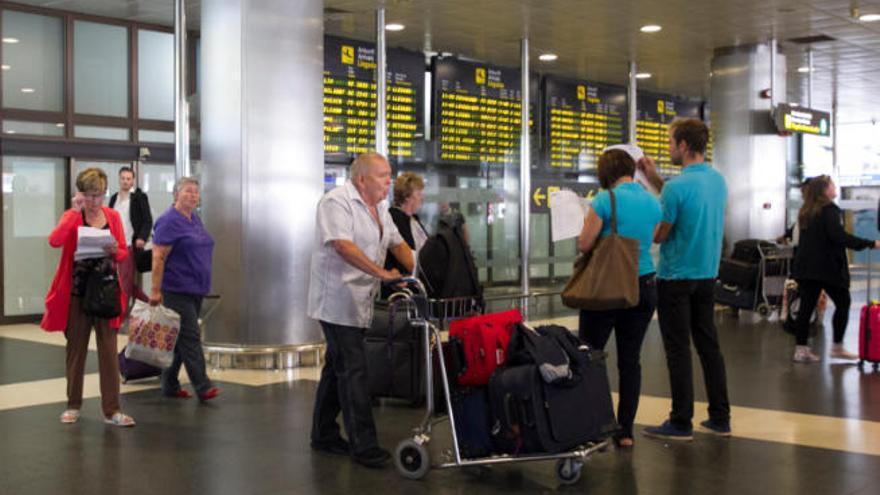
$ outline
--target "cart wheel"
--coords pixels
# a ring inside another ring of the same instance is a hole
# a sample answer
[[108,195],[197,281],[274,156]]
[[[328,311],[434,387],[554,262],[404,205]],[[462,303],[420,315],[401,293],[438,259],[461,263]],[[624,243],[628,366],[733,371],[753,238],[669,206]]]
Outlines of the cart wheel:
[[860,370],[864,370],[864,366],[865,362],[864,360],[859,360],[858,365],[857,363],[857,368]]
[[418,480],[424,478],[427,474],[430,468],[430,457],[426,446],[417,442],[411,437],[400,442],[396,449],[394,459],[395,465],[399,473],[404,477],[409,479]]
[[771,309],[769,305],[765,303],[761,303],[757,308],[757,311],[761,317],[766,318],[770,315],[771,311]]
[[880,367],[880,364],[879,364],[875,362],[873,365],[873,371],[876,372],[878,371],[878,367]]
[[560,459],[556,464],[556,475],[559,482],[565,485],[571,485],[575,484],[580,480],[582,473],[583,461],[576,459]]

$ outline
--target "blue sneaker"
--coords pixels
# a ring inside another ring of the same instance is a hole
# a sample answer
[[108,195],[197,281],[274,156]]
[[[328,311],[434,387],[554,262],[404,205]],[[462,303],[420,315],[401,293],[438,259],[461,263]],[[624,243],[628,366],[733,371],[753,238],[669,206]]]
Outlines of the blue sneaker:
[[717,436],[727,437],[731,437],[731,430],[729,422],[721,423],[708,419],[701,422],[700,425],[705,432],[713,434]]
[[659,426],[646,428],[643,430],[643,434],[649,437],[677,441],[693,441],[693,436],[692,429],[682,429],[675,426],[668,420]]

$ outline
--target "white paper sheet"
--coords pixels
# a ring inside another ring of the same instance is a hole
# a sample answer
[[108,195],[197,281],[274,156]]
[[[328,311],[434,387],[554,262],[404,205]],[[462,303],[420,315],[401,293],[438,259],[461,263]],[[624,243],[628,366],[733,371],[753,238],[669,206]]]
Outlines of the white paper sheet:
[[565,189],[551,192],[548,199],[551,213],[551,237],[553,242],[571,238],[578,236],[582,229],[586,213],[588,210],[586,200],[573,191]]
[[[620,149],[627,152],[633,159],[636,163],[645,156],[643,150],[638,146],[631,144],[617,144],[605,148],[602,152],[614,149]],[[645,175],[637,168],[634,176],[634,180],[643,186],[648,191],[655,195],[660,194],[651,184]]]
[[74,259],[79,260],[93,258],[98,258],[107,256],[104,246],[110,245],[116,242],[108,229],[98,229],[87,226],[80,226],[78,229],[78,237],[77,248],[74,254]]

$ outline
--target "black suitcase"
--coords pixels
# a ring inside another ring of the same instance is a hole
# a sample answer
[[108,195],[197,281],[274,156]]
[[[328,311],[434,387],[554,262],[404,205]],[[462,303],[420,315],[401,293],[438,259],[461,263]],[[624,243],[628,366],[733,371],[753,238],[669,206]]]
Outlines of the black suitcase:
[[725,258],[721,260],[718,277],[724,284],[737,286],[743,289],[751,289],[756,287],[758,279],[758,264],[754,263],[741,261],[730,258]]
[[757,264],[760,260],[762,251],[765,256],[773,256],[778,254],[778,246],[774,243],[769,241],[757,239],[746,239],[735,242],[731,258],[739,261]]
[[551,363],[521,364],[498,369],[490,379],[489,390],[493,419],[492,433],[496,451],[517,454],[542,452],[553,453],[567,451],[592,441],[599,441],[614,433],[617,429],[603,352],[590,350],[585,346],[573,347],[577,339],[565,329],[554,333],[544,328],[541,337],[545,340],[542,345],[551,340],[564,349],[571,373],[568,378],[548,381],[539,369],[541,364],[555,366]]
[[372,325],[366,332],[364,341],[369,389],[372,397],[402,399],[415,405],[421,403],[424,397],[424,370],[425,366],[424,347],[424,328],[411,323],[408,317],[406,304],[412,304],[407,301],[398,301],[390,303],[381,301],[376,303]]
[[756,292],[754,288],[750,289],[743,289],[737,286],[726,284],[722,280],[717,280],[714,291],[715,303],[732,307],[732,308],[752,310],[755,309],[756,299]]

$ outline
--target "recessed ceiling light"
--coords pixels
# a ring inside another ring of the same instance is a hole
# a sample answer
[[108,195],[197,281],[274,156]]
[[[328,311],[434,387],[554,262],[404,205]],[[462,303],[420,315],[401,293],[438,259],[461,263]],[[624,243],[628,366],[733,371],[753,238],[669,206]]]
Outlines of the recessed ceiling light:
[[558,59],[558,55],[557,55],[553,53],[544,53],[538,56],[539,60],[545,62],[550,62],[555,61]]
[[10,130],[12,129],[4,131],[8,134],[14,134],[17,132],[14,130]]
[[810,67],[806,66],[801,66],[803,67],[800,67],[796,70],[800,73],[807,73],[811,72],[811,71]]
[[648,24],[650,25],[641,26],[640,31],[644,33],[654,33],[658,32],[662,30],[662,27],[659,25]]
[[390,24],[386,24],[385,29],[388,31],[401,31],[405,29],[405,25],[398,23],[388,23]]
[[36,89],[32,88],[21,88],[21,92],[24,93],[34,93]]
[[63,123],[56,123],[55,126],[61,128],[65,127],[65,124]]
[[2,42],[5,43],[12,44],[19,43],[19,39],[12,37],[4,37],[3,39],[2,37]]
[[10,70],[11,68],[11,66],[7,64],[2,64],[2,66],[0,66],[0,69],[5,70]]
[[651,73],[643,72],[642,73],[638,73],[634,76],[638,79],[647,79],[652,77],[652,75]]
[[871,14],[861,14],[858,18],[859,21],[864,22],[873,22],[880,21],[880,14],[873,13]]

